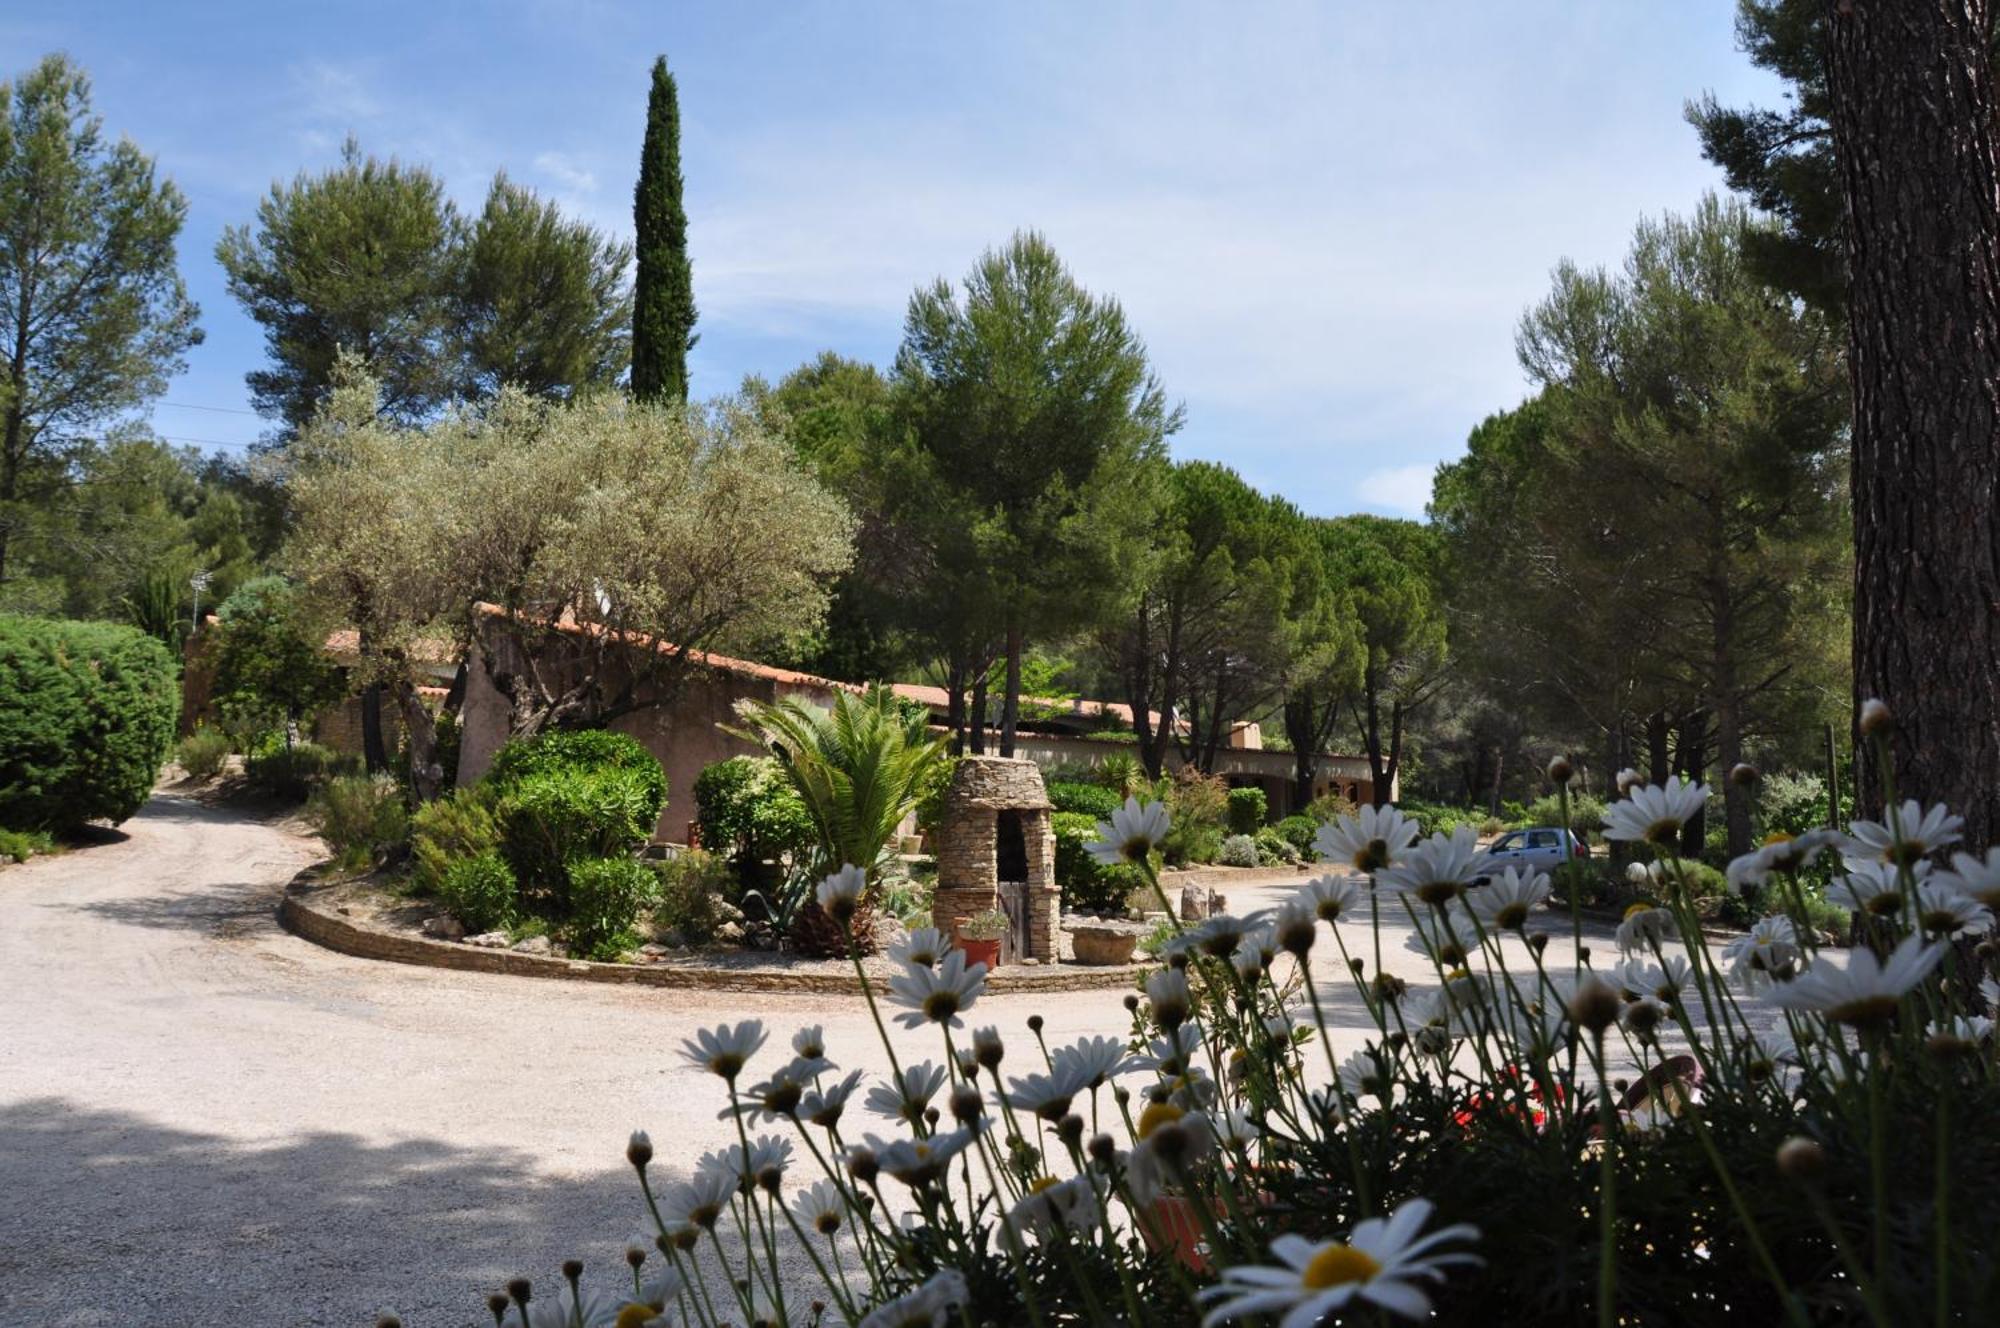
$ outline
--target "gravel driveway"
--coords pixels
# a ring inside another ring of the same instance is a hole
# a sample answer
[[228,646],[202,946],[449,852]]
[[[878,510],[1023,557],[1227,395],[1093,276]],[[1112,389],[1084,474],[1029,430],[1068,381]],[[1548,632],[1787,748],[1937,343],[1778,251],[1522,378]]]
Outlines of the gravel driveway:
[[[678,1177],[700,1153],[735,1137],[716,1117],[719,1084],[677,1062],[678,1041],[700,1024],[755,1015],[771,1023],[775,1049],[799,1023],[824,1023],[832,1056],[845,1067],[882,1068],[882,1055],[859,1000],[664,991],[415,968],[338,956],[282,932],[273,919],[282,885],[319,854],[316,843],[231,809],[164,792],[107,841],[0,873],[0,1325],[210,1327],[372,1324],[378,1308],[396,1307],[413,1328],[487,1325],[482,1295],[516,1272],[551,1281],[559,1261],[575,1254],[606,1276],[642,1212],[622,1148],[632,1127],[650,1130],[664,1171]],[[1127,1027],[1118,991],[987,998],[972,1022],[997,1024],[1023,1054],[1027,1014],[1045,1013],[1051,1040]],[[1365,1017],[1352,995],[1333,1000],[1338,1042],[1359,1046]],[[1419,978],[1427,963],[1392,942],[1389,967]],[[1240,909],[1275,901],[1280,890],[1244,888]],[[934,1039],[910,1032],[898,1044],[933,1055]]]

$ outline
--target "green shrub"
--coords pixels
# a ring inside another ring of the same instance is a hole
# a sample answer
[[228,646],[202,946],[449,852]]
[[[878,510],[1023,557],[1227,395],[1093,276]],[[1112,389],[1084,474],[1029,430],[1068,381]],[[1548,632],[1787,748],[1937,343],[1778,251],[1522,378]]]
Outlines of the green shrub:
[[1762,835],[1782,834],[1796,836],[1807,830],[1827,824],[1828,804],[1825,782],[1821,775],[1778,773],[1766,777],[1757,785],[1754,811]]
[[1293,814],[1279,821],[1274,828],[1275,832],[1296,850],[1301,861],[1316,861],[1317,855],[1314,843],[1320,824],[1308,815]]
[[768,883],[758,869],[760,863],[807,850],[815,843],[816,831],[809,811],[775,759],[767,757],[737,757],[707,766],[694,783],[702,846],[730,862],[746,885],[758,888]]
[[1397,804],[1399,810],[1418,823],[1421,833],[1426,837],[1438,833],[1452,834],[1461,825],[1470,825],[1476,828],[1486,819],[1486,814],[1482,809],[1453,807],[1427,803],[1407,798]]
[[315,743],[303,742],[286,747],[274,734],[268,741],[245,757],[246,776],[253,787],[271,796],[293,802],[305,802],[317,787],[338,776],[357,772],[361,765],[358,758],[337,752]]
[[1268,800],[1264,790],[1256,787],[1231,788],[1227,795],[1227,825],[1232,834],[1253,835],[1264,826],[1268,815]]
[[1220,778],[1204,775],[1191,767],[1183,767],[1161,785],[1162,795],[1168,803],[1172,821],[1168,836],[1161,846],[1165,861],[1173,865],[1204,864],[1216,861],[1223,839],[1224,822],[1228,805],[1228,788]]
[[505,926],[512,920],[516,904],[517,885],[512,870],[498,852],[490,851],[452,861],[437,880],[436,893],[447,909],[471,932],[484,932]]
[[1123,799],[1119,794],[1104,786],[1095,784],[1057,781],[1046,785],[1049,798],[1056,812],[1088,815],[1095,821],[1109,820],[1113,813],[1122,806]]
[[656,826],[662,780],[648,780],[643,772],[613,765],[595,769],[551,768],[520,776],[507,787],[496,808],[504,853],[524,890],[553,896],[554,916],[565,915],[571,863],[628,856],[645,844]]
[[410,821],[401,785],[390,776],[344,775],[329,780],[312,799],[311,814],[317,828],[342,868],[365,869],[383,855],[397,851],[409,841]]
[[190,777],[201,779],[213,778],[221,772],[231,749],[230,739],[223,731],[204,724],[178,742],[175,751],[175,760]]
[[667,798],[666,774],[655,757],[630,736],[605,730],[552,731],[530,739],[511,741],[499,750],[485,778],[502,791],[530,776],[557,772],[614,769],[631,771],[655,806],[654,817]]
[[64,831],[98,819],[120,822],[134,814],[147,799],[174,738],[179,696],[176,662],[160,642],[136,629],[101,623],[73,622],[0,615],[0,824],[13,829]]
[[1144,884],[1145,876],[1136,866],[1102,864],[1087,849],[1097,837],[1097,819],[1084,812],[1056,811],[1050,819],[1055,841],[1055,870],[1064,909],[1090,911],[1124,911],[1129,893]]
[[[1569,801],[1569,828],[1581,836],[1601,830],[1604,824],[1606,806],[1602,799],[1586,793],[1572,792]],[[1551,793],[1535,800],[1525,808],[1525,823],[1535,826],[1558,826],[1563,824],[1563,814],[1560,800],[1557,794]]]
[[440,892],[445,875],[457,863],[496,851],[500,842],[500,828],[494,815],[490,791],[481,785],[457,789],[420,807],[411,817],[412,881],[420,892]]
[[641,910],[658,899],[660,880],[648,864],[631,857],[602,857],[570,860],[567,872],[568,913],[561,930],[572,952],[593,959],[614,959],[639,943],[633,925]]
[[[1125,797],[1136,795],[1146,790],[1149,784],[1144,767],[1138,758],[1128,753],[1117,752],[1104,756],[1090,772],[1087,782],[1096,784],[1112,792],[1121,803]],[[1128,730],[1116,730],[1116,741],[1135,741],[1137,737]],[[1099,739],[1112,735],[1098,734]]]
[[1305,814],[1319,824],[1328,824],[1356,811],[1355,804],[1343,796],[1329,791],[1313,799],[1307,806]]
[[710,939],[722,922],[723,893],[734,877],[726,860],[718,853],[695,849],[650,864],[658,880],[652,921],[657,929],[677,932],[684,942],[699,943]]
[[1601,859],[1574,859],[1559,864],[1549,873],[1553,891],[1551,898],[1554,903],[1564,908],[1568,907],[1572,894],[1580,892],[1579,902],[1585,905],[1603,904],[1617,898],[1623,883],[1623,876],[1615,875]]
[[1297,864],[1301,859],[1298,850],[1272,827],[1262,827],[1253,836],[1260,865],[1268,866]]
[[1236,867],[1255,867],[1260,865],[1257,842],[1252,836],[1245,834],[1233,834],[1222,840],[1217,860],[1222,865]]
[[0,860],[10,860],[16,863],[23,863],[33,856],[50,852],[55,844],[52,837],[45,832],[33,831],[18,831],[0,828]]
[[213,665],[212,697],[217,711],[237,725],[274,728],[307,724],[311,716],[342,698],[346,681],[325,648],[324,626],[312,620],[299,589],[280,576],[263,576],[243,583],[218,606],[207,654]]

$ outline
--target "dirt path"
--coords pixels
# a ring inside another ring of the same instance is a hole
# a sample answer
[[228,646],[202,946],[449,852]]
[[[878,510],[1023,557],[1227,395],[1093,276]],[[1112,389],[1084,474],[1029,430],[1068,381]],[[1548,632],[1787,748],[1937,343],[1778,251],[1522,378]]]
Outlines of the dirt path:
[[[282,885],[319,854],[315,843],[235,811],[164,793],[110,841],[0,872],[0,1325],[64,1328],[110,1325],[368,1325],[379,1308],[396,1307],[413,1328],[484,1324],[483,1293],[516,1272],[547,1280],[571,1254],[606,1274],[643,1215],[622,1149],[632,1127],[648,1128],[660,1149],[657,1167],[676,1175],[735,1135],[716,1119],[720,1085],[679,1063],[678,1042],[699,1025],[758,1015],[772,1026],[772,1059],[800,1023],[823,1023],[834,1060],[877,1073],[884,1057],[858,1000],[659,991],[414,968],[335,955],[280,931],[273,916]],[[1021,1060],[1031,1054],[1024,1018],[1045,1013],[1050,1041],[1129,1026],[1117,991],[982,1000],[972,1021],[1000,1026]],[[1364,1017],[1352,998],[1334,1005],[1341,1051],[1360,1043]],[[1390,941],[1389,965],[1419,978],[1425,962]],[[934,1036],[906,1033],[898,1041],[912,1058],[937,1055]],[[1273,901],[1278,889],[1244,889],[1244,909]]]

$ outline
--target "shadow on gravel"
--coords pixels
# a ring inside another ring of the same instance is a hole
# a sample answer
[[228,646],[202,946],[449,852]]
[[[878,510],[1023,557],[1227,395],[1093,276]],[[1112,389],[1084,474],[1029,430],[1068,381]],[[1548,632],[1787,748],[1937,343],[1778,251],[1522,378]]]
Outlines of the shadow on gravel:
[[245,883],[220,882],[204,886],[199,893],[174,893],[72,904],[52,900],[44,907],[68,909],[128,925],[160,929],[205,932],[231,938],[278,932],[277,909],[284,886],[267,882]]
[[[414,1328],[490,1325],[483,1296],[511,1275],[525,1274],[553,1289],[563,1257],[581,1257],[594,1277],[623,1273],[622,1240],[641,1228],[642,1206],[630,1171],[622,1167],[562,1185],[529,1179],[531,1158],[510,1151],[471,1150],[434,1138],[375,1144],[347,1134],[315,1134],[270,1148],[169,1128],[130,1114],[82,1109],[63,1099],[36,1099],[0,1107],[0,1323],[77,1328],[137,1324],[367,1325],[383,1307],[397,1308]],[[617,1159],[624,1141],[605,1140],[604,1155]]]

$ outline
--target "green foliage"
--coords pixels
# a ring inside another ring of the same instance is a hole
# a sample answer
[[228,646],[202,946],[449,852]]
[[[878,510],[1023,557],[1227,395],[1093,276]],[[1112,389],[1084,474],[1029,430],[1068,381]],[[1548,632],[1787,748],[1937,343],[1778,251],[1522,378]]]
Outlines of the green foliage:
[[1137,757],[1121,752],[1114,752],[1101,758],[1094,767],[1090,780],[1111,790],[1121,800],[1148,791],[1151,783],[1143,765]]
[[1046,784],[1047,793],[1056,812],[1063,813],[1075,813],[1087,815],[1095,821],[1108,820],[1122,804],[1122,796],[1100,785],[1058,781]]
[[371,866],[380,856],[398,849],[409,841],[410,819],[401,785],[389,776],[361,774],[333,777],[313,796],[310,813],[317,830],[333,852],[337,863],[345,869],[358,870]]
[[1452,834],[1460,825],[1470,825],[1476,828],[1487,818],[1484,809],[1442,806],[1405,798],[1397,804],[1399,810],[1416,822],[1424,836],[1440,833]]
[[459,862],[497,852],[502,835],[493,811],[493,793],[488,785],[459,788],[419,806],[411,818],[413,882],[420,892],[440,892],[445,875]]
[[632,928],[641,910],[656,901],[661,881],[649,865],[631,857],[597,857],[571,860],[567,869],[568,910],[563,931],[571,951],[589,959],[615,960],[639,942]]
[[1111,910],[1123,912],[1128,894],[1144,884],[1145,876],[1135,865],[1104,865],[1088,852],[1087,846],[1097,838],[1097,819],[1087,813],[1057,810],[1050,819],[1055,841],[1055,871],[1064,910],[1100,911]]
[[685,943],[700,944],[711,938],[723,920],[720,909],[725,891],[733,882],[732,868],[721,854],[697,849],[667,857],[651,865],[658,879],[656,902],[653,906],[652,920],[656,930],[676,932]]
[[1810,829],[1828,825],[1829,803],[1824,778],[1816,773],[1780,773],[1766,776],[1757,787],[1756,818],[1764,834],[1799,835]]
[[1232,834],[1254,834],[1264,826],[1268,815],[1268,800],[1264,791],[1257,787],[1231,788],[1227,795],[1227,825]]
[[632,345],[632,392],[641,400],[675,402],[688,396],[687,354],[699,340],[693,331],[697,318],[687,241],[680,154],[680,124],[677,85],[662,56],[653,65],[640,169],[634,204],[637,257]]
[[1260,865],[1268,866],[1297,864],[1302,858],[1301,851],[1274,827],[1266,826],[1258,829],[1253,835]]
[[1233,867],[1255,867],[1260,865],[1257,839],[1247,834],[1234,834],[1223,838],[1216,860],[1221,865]]
[[99,623],[66,622],[0,615],[0,825],[11,829],[65,831],[92,820],[124,821],[144,803],[173,740],[179,702],[178,677],[172,658],[158,641],[135,629]]
[[[158,396],[201,336],[176,265],[176,242],[186,216],[185,199],[128,137],[107,142],[91,104],[89,79],[65,56],[57,53],[0,88],[0,305],[0,604],[17,603],[9,583],[25,570],[16,535],[53,534],[80,556],[87,544],[73,527],[50,532],[41,523],[48,506],[69,507],[78,472],[73,466],[78,441],[101,436],[107,424]],[[61,575],[60,562],[38,560],[45,569]]]
[[[1605,822],[1605,804],[1602,799],[1590,794],[1572,791],[1568,805],[1568,827],[1582,838],[1602,829]],[[1530,826],[1559,826],[1564,823],[1561,801],[1557,794],[1551,793],[1538,798],[1513,819]]]
[[652,803],[654,820],[667,799],[667,778],[657,759],[638,741],[627,735],[600,729],[547,732],[530,739],[508,742],[495,756],[485,778],[502,795],[532,776],[612,770],[630,772],[644,797]]
[[191,778],[210,779],[221,773],[232,746],[229,736],[218,729],[204,725],[180,740],[175,746],[175,759]]
[[299,592],[282,577],[270,576],[249,580],[220,604],[208,648],[215,672],[213,699],[219,711],[238,727],[271,728],[305,723],[318,711],[340,699],[345,689],[341,674],[325,649],[326,632],[306,614]]
[[642,770],[609,765],[587,768],[560,766],[523,774],[502,786],[495,815],[502,831],[503,850],[523,889],[544,897],[557,918],[568,912],[566,897],[572,865],[587,860],[629,856],[641,848],[656,827],[664,779],[650,780]]
[[272,797],[293,802],[305,802],[315,790],[333,778],[356,773],[361,765],[357,758],[314,743],[301,742],[287,746],[279,735],[269,735],[246,755],[245,772],[250,786]]
[[1219,778],[1204,775],[1192,767],[1182,767],[1164,786],[1164,795],[1169,807],[1171,822],[1168,836],[1160,845],[1164,860],[1171,865],[1202,864],[1216,861],[1222,845],[1228,793],[1227,785]]
[[448,911],[472,933],[484,932],[505,926],[513,920],[517,893],[516,882],[510,866],[498,852],[488,850],[472,856],[452,860],[435,882],[435,892]]
[[1558,906],[1567,907],[1573,893],[1579,895],[1579,902],[1585,905],[1600,905],[1619,897],[1624,885],[1622,877],[1614,874],[1607,860],[1601,856],[1596,859],[1575,859],[1558,865],[1549,873],[1553,891],[1551,898]]
[[16,863],[26,862],[30,857],[51,852],[54,846],[54,840],[48,833],[40,831],[20,831],[0,827],[0,860],[10,860]]
[[1317,853],[1314,843],[1320,823],[1310,815],[1294,814],[1281,819],[1273,828],[1298,854],[1301,860],[1310,862],[1316,860]]
[[[727,860],[739,873],[757,877],[756,864],[808,849],[816,842],[816,829],[811,815],[776,759],[767,757],[737,757],[707,766],[697,778],[694,787],[703,847]],[[745,884],[765,885],[760,877]]]

